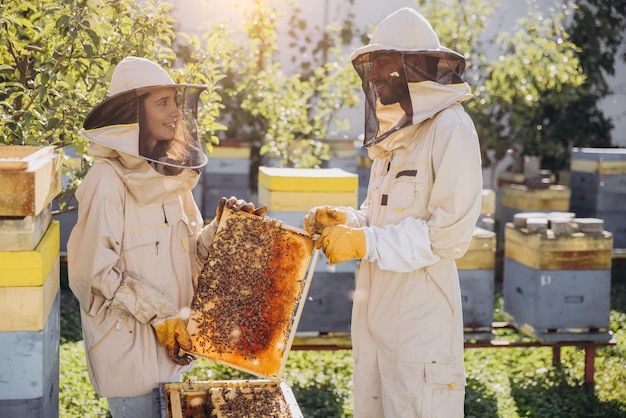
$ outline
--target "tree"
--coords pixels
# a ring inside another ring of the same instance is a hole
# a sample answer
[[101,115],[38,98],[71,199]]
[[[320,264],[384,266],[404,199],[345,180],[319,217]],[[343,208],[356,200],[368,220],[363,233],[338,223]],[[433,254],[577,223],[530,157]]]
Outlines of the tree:
[[[65,150],[71,147],[82,157],[80,166],[73,165],[65,159],[63,171],[70,180],[60,199],[69,199],[91,162],[86,156],[87,141],[78,133],[86,114],[106,95],[108,83],[102,82],[109,79],[114,66],[126,55],[135,55],[149,58],[169,68],[177,57],[170,46],[175,38],[173,19],[170,15],[171,5],[159,3],[153,0],[138,2],[123,0],[113,2],[93,0],[40,0],[34,1],[2,0],[0,19],[0,104],[0,143],[7,145],[48,145],[56,147],[64,157]],[[174,72],[175,77],[187,82],[202,81],[210,85],[208,99],[215,101],[219,99],[214,90],[214,82],[220,78],[219,69],[212,66],[204,54],[191,69]],[[208,105],[201,109],[200,118],[204,117],[201,134],[207,144],[215,139],[215,131],[221,127],[213,122],[217,105]],[[198,66],[204,66],[204,71],[195,72]],[[199,44],[194,45],[200,55]]]
[[[420,2],[435,27],[445,29],[439,33],[443,43],[465,54],[469,61],[468,80],[474,88],[475,99],[466,105],[475,122],[485,154],[493,153],[496,161],[501,159],[510,148],[514,147],[523,155],[549,155],[562,162],[569,154],[569,138],[563,138],[563,126],[556,126],[556,113],[574,106],[586,80],[578,56],[580,50],[570,37],[565,28],[566,17],[572,12],[570,7],[551,8],[545,16],[539,9],[534,1],[529,1],[529,15],[518,20],[519,27],[512,33],[500,33],[495,42],[503,51],[496,61],[489,61],[478,38],[492,12],[494,4],[483,0],[447,1],[447,7],[442,7],[440,2]],[[490,158],[485,157],[484,162],[489,165]]]
[[274,157],[277,165],[292,167],[316,167],[327,157],[328,146],[325,141],[333,123],[342,123],[337,119],[339,110],[345,106],[354,107],[358,102],[357,79],[346,57],[340,50],[340,35],[338,27],[325,28],[316,34],[303,34],[307,29],[306,20],[299,16],[299,9],[292,3],[289,33],[293,40],[290,46],[294,47],[297,40],[308,39],[307,45],[301,47],[300,51],[312,53],[323,50],[324,60],[301,62],[292,75],[285,72],[279,59],[277,42],[278,22],[281,12],[278,8],[269,6],[265,0],[255,0],[251,5],[243,9],[245,38],[233,51],[234,55],[226,69],[226,76],[222,85],[225,108],[221,116],[228,127],[226,136],[259,147],[259,153]]
[[[280,10],[268,7],[264,0],[258,0],[243,10],[246,38],[241,45],[234,41],[224,25],[219,24],[210,28],[200,37],[175,32],[176,23],[171,16],[172,5],[155,0],[142,1],[120,0],[112,2],[96,0],[48,0],[34,1],[2,0],[0,31],[3,35],[0,45],[0,141],[5,144],[53,145],[62,152],[71,145],[83,159],[80,168],[66,164],[63,170],[71,181],[62,195],[70,197],[92,161],[86,157],[87,142],[78,133],[86,114],[106,95],[108,80],[114,67],[123,56],[134,55],[149,58],[170,69],[176,81],[206,84],[210,89],[201,96],[202,103],[199,113],[200,136],[208,148],[218,142],[217,132],[228,129],[228,135],[255,144],[259,152],[271,154],[284,166],[313,167],[328,158],[325,138],[340,107],[357,105],[356,77],[344,60],[334,59],[335,48],[329,43],[325,53],[328,60],[319,65],[307,68],[307,73],[284,74],[277,59],[276,22]],[[328,31],[325,40],[332,39],[338,32]]]

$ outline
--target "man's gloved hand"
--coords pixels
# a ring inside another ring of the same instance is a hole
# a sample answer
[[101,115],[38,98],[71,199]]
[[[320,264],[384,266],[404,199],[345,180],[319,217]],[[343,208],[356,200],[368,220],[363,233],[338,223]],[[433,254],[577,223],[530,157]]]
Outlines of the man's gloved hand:
[[263,216],[267,211],[267,207],[265,206],[256,209],[253,203],[231,196],[230,198],[222,197],[219,202],[216,208],[216,222],[219,223],[222,214],[225,207],[235,212],[242,211],[254,214],[258,216]]
[[169,358],[177,364],[184,366],[190,364],[196,357],[185,353],[180,353],[180,350],[189,351],[192,347],[192,342],[187,330],[186,326],[183,320],[179,318],[171,318],[157,324],[152,324],[159,342],[166,350]]
[[322,231],[321,235],[316,242],[316,248],[322,248],[328,260],[329,264],[335,264],[350,260],[355,258],[360,259],[364,257],[366,252],[366,238],[362,228],[353,228],[342,225],[327,227]]
[[317,206],[319,207],[312,208],[303,219],[304,230],[310,235],[321,234],[326,227],[344,224],[347,219],[347,215],[345,211],[340,208],[331,206]]

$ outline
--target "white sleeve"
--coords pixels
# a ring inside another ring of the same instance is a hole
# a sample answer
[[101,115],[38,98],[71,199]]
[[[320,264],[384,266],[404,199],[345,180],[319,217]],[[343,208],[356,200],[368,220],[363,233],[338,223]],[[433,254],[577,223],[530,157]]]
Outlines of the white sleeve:
[[382,227],[365,227],[364,231],[366,239],[366,254],[364,259],[373,262],[377,262],[380,269],[403,273],[410,272],[433,264],[439,261],[439,256],[433,253],[430,243],[427,225],[425,221],[411,217],[404,219],[397,224],[389,225]]

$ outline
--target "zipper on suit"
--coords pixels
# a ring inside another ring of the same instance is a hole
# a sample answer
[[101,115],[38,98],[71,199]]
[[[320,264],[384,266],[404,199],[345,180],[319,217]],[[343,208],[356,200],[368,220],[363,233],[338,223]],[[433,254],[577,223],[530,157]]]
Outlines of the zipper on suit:
[[427,282],[431,283],[438,291],[442,296],[448,305],[451,312],[454,313],[454,309],[449,299],[445,293],[441,288],[437,282],[433,279],[428,270],[429,269],[425,269],[426,276],[427,280]]
[[161,242],[157,241],[155,243],[155,254],[158,255],[159,253],[159,247],[160,243]]
[[92,355],[114,332],[118,332],[120,330],[121,326],[124,321],[124,317],[123,316],[119,316],[116,321],[115,325],[104,335],[102,339],[89,350],[89,355]]

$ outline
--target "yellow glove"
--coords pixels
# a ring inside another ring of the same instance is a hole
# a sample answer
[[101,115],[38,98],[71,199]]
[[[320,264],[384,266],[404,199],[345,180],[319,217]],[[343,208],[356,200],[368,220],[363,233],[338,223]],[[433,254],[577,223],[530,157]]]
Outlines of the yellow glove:
[[324,228],[346,223],[347,217],[347,213],[338,207],[328,206],[320,206],[311,209],[303,219],[304,230],[310,235],[321,234]]
[[350,260],[354,258],[360,259],[364,257],[366,252],[366,241],[363,229],[348,227],[344,225],[335,225],[337,226],[328,227],[324,229],[321,235],[316,242],[316,248],[322,248],[328,260],[329,264],[335,264]]
[[177,364],[182,365],[188,365],[196,358],[191,355],[183,353],[179,353],[181,349],[188,352],[192,347],[192,342],[187,330],[186,326],[183,320],[179,318],[172,318],[152,326],[155,330],[158,341],[166,350],[169,358]]

